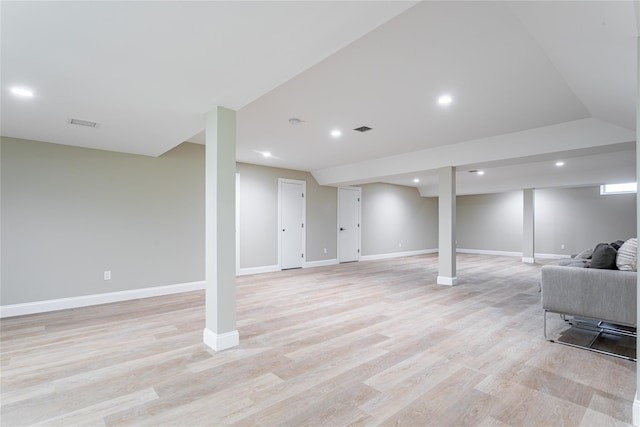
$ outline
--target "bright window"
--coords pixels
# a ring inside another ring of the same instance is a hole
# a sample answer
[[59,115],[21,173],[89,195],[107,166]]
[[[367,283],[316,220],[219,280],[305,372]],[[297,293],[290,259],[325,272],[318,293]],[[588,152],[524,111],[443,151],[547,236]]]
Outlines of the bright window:
[[600,195],[605,195],[618,194],[633,193],[637,193],[637,185],[636,181],[631,183],[609,184],[601,185]]

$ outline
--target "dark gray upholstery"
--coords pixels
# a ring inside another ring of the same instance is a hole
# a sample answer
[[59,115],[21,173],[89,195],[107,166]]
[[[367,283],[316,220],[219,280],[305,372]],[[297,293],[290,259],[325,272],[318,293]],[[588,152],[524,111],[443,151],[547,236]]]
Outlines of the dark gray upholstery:
[[542,266],[541,288],[542,292],[542,309],[552,312],[591,318],[617,324],[636,327],[636,311],[637,273],[628,271],[581,268],[551,265]]

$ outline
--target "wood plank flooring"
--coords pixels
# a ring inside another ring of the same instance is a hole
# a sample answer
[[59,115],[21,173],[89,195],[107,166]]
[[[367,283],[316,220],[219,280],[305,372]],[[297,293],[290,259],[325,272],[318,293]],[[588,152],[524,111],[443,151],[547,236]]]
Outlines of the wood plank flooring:
[[436,286],[437,255],[427,255],[239,277],[237,281],[239,347],[216,353],[202,345],[204,322],[204,292],[195,292],[1,320],[1,426],[200,426],[231,425],[292,426],[395,425],[418,426],[629,426],[635,390],[636,363],[544,341],[539,290],[540,265],[523,264],[518,258],[471,255],[458,255],[458,287]]

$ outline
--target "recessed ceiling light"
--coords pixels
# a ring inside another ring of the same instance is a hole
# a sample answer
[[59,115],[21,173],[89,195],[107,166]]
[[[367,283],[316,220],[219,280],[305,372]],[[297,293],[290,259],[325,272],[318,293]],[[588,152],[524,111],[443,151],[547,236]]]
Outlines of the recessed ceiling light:
[[271,159],[282,160],[281,158],[276,156],[270,152],[268,151],[254,150],[252,151],[260,155],[264,158],[267,159]]
[[414,179],[413,180],[414,183],[419,183],[420,181],[420,179],[416,178]]
[[333,137],[337,137],[341,136],[341,131],[339,130],[332,130],[331,132],[331,136]]
[[292,125],[299,125],[299,124],[304,122],[304,121],[298,118],[291,118],[287,121]]
[[559,167],[560,167],[565,165],[566,164],[562,161],[558,161],[554,164]]
[[11,88],[11,93],[17,96],[30,98],[34,96],[34,94],[32,90],[26,88],[20,87],[15,87]]
[[452,103],[452,98],[451,96],[447,94],[442,94],[438,99],[438,104],[443,106],[448,105]]
[[478,175],[484,175],[485,173],[485,171],[479,170],[477,172]]

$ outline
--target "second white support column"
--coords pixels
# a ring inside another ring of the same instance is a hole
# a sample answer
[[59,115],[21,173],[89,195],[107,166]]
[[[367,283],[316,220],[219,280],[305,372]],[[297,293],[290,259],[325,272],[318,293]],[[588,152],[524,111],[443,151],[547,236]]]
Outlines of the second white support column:
[[456,171],[454,167],[447,167],[439,169],[439,271],[437,279],[437,283],[443,285],[453,286],[457,284],[456,270]]
[[535,208],[534,189],[525,189],[523,192],[523,254],[522,261],[526,263],[535,263],[535,248],[534,244],[535,236]]

